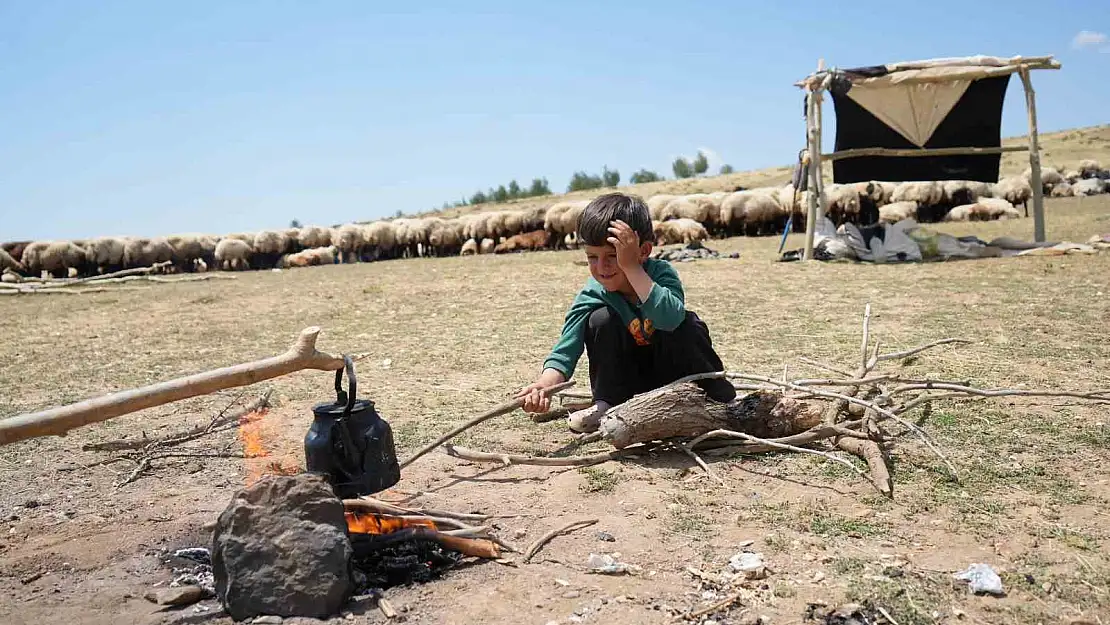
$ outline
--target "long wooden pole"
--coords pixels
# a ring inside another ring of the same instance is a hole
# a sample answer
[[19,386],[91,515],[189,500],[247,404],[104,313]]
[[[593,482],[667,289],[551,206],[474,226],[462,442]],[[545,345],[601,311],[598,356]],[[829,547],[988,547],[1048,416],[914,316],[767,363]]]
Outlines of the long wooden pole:
[[913,157],[964,155],[986,155],[1013,152],[1023,152],[1031,149],[1027,146],[1002,146],[1000,147],[959,147],[919,149],[867,148],[855,148],[822,155],[822,159],[833,161],[859,157],[875,156]]
[[[827,206],[824,190],[823,163],[821,152],[823,143],[822,130],[823,95],[824,83],[822,83],[815,92],[814,110],[815,114],[815,149],[813,156],[815,183],[814,189],[817,197],[817,207],[818,215],[823,216]],[[819,71],[825,70],[824,59],[820,59],[818,67]]]
[[1044,242],[1046,238],[1044,216],[1043,185],[1041,171],[1038,133],[1036,115],[1035,92],[1031,82],[1028,67],[1022,66],[1019,72],[1024,88],[1029,127],[1028,137],[1029,141],[1029,155],[1031,170],[1031,184],[1033,192],[1034,232],[1034,238],[1036,242]]
[[0,420],[0,446],[31,438],[52,435],[64,436],[70,430],[148,408],[233,387],[245,386],[304,369],[335,370],[345,367],[343,358],[318,351],[314,345],[321,328],[310,327],[303,330],[294,344],[284,354],[260,360],[214,370],[138,388],[115,393],[69,405]]
[[807,216],[805,228],[805,240],[803,256],[804,261],[812,260],[818,208],[818,199],[816,186],[814,182],[815,174],[815,155],[821,152],[815,141],[814,120],[814,108],[815,94],[811,88],[806,95],[806,115],[808,158],[808,163],[806,175],[808,180],[808,200],[806,212]]
[[[519,398],[509,402],[505,402],[478,416],[452,429],[399,463],[400,468],[404,468],[419,458],[455,437],[462,432],[491,418],[509,413],[524,405],[525,398]],[[548,397],[557,392],[573,386],[574,381],[568,381],[543,389],[544,395]]]

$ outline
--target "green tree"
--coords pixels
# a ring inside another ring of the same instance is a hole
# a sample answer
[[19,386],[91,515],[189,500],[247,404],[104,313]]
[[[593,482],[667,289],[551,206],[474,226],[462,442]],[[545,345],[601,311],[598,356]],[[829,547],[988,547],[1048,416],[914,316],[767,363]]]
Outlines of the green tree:
[[546,178],[535,178],[532,182],[528,192],[528,197],[537,197],[551,194],[548,182]]
[[290,228],[301,228],[302,226],[301,222],[299,220],[294,218],[290,223]]
[[470,204],[478,204],[487,203],[488,199],[487,195],[481,191],[477,191],[471,196],[470,200]]
[[692,164],[694,172],[697,175],[705,174],[708,169],[708,160],[705,154],[699,150],[698,155],[694,160]]
[[608,187],[617,187],[620,181],[620,175],[618,170],[609,170],[606,165],[603,169],[601,177],[603,182],[603,186]]
[[506,202],[509,198],[509,194],[504,185],[500,185],[497,189],[493,191],[492,196],[493,201],[498,203],[502,203]]
[[731,165],[727,164],[723,164],[720,168],[719,172],[721,175],[725,175],[734,173],[734,169]]
[[656,172],[642,169],[632,174],[629,180],[631,184],[639,184],[658,181],[663,179]]
[[672,164],[672,170],[676,178],[683,179],[692,177],[694,175],[692,166],[689,161],[681,157],[677,157]]
[[520,186],[515,179],[510,182],[508,189],[508,194],[510,199],[516,199],[522,197],[522,190]]
[[567,188],[567,192],[586,190],[601,188],[604,184],[603,180],[598,176],[594,175],[590,175],[583,171],[578,171],[573,174]]

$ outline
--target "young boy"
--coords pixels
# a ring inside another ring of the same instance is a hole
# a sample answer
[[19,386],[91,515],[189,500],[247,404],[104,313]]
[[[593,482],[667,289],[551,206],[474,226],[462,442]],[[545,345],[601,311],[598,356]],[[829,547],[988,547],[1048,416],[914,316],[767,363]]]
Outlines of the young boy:
[[[649,258],[655,237],[648,208],[640,198],[619,193],[611,193],[594,199],[582,212],[576,233],[584,248],[591,276],[568,310],[560,338],[545,361],[540,377],[515,396],[526,399],[523,408],[527,412],[544,412],[550,409],[550,401],[541,390],[571,378],[584,347],[589,359],[589,374],[594,406],[570,416],[570,428],[579,432],[595,431],[604,412],[636,395],[662,386],[689,374],[723,371],[722,362],[713,349],[707,326],[691,311],[685,309],[683,288],[678,275],[669,262]],[[712,379],[697,382],[712,400],[729,403],[737,394],[728,380]]]

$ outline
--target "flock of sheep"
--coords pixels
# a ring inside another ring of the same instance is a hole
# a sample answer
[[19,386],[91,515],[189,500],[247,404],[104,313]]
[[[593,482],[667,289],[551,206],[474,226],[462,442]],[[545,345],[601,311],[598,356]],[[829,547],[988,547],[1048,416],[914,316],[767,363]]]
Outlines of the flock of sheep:
[[[4,281],[15,282],[26,276],[74,277],[95,275],[162,264],[179,272],[284,268],[421,256],[467,255],[578,247],[575,232],[578,220],[589,199],[523,209],[472,213],[453,218],[405,218],[328,227],[313,226],[219,236],[192,234],[150,238],[104,237],[79,241],[20,241],[0,244],[0,270]],[[1006,219],[1020,216],[1016,205],[1027,205],[1033,194],[1028,170],[1022,175],[1004,178],[994,184],[970,181],[868,182],[827,187],[823,211],[834,224],[881,221],[893,223],[910,217],[922,222]],[[781,234],[789,221],[795,231],[804,231],[808,192],[796,193],[791,185],[682,195],[657,194],[647,199],[658,244],[688,243],[720,236]],[[1062,197],[1110,192],[1110,173],[1093,160],[1083,160],[1074,171],[1042,170],[1045,196]]]

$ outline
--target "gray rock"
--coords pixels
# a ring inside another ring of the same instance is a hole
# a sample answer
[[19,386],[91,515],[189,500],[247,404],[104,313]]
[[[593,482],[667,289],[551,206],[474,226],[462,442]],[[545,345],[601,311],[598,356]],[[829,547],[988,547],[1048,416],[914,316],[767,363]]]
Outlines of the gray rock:
[[354,590],[350,569],[352,550],[347,534],[343,505],[323,478],[315,474],[303,473],[292,476],[270,476],[237,493],[218,519],[213,535],[212,557],[217,597],[230,616],[237,621],[264,615],[288,617],[299,616],[324,619],[337,615]]
[[262,616],[255,618],[252,622],[253,625],[281,625],[283,622],[283,618],[279,616],[268,615],[266,616]]
[[598,531],[597,536],[598,540],[605,542],[615,542],[615,537],[611,534],[607,532],[603,531]]

